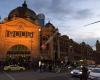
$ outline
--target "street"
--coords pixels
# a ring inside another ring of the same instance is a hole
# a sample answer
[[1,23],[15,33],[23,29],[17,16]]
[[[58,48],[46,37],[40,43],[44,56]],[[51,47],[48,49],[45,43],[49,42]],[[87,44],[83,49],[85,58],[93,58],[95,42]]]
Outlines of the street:
[[29,71],[26,71],[22,72],[0,72],[0,80],[79,80],[79,78],[73,78],[68,74],[70,73],[57,73],[43,72],[39,72]]

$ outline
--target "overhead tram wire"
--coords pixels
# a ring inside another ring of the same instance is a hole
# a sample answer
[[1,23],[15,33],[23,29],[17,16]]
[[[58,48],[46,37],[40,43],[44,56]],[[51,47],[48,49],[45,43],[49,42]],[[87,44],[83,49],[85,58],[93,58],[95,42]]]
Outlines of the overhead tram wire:
[[58,28],[53,34],[53,35],[49,37],[49,38],[45,43],[41,45],[42,48],[46,48],[46,46],[49,42],[50,44],[51,39],[52,41],[53,39],[57,34],[58,32]]
[[98,21],[85,25],[84,26],[84,27],[88,27],[87,26],[95,24],[100,22],[100,21]]
[[44,43],[47,44],[52,40],[53,40],[53,39],[58,32],[58,29],[49,39]]

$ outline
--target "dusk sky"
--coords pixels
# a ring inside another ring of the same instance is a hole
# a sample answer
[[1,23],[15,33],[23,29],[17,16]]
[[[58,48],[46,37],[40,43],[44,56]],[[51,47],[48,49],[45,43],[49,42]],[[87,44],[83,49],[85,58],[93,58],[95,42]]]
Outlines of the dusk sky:
[[[97,39],[100,40],[100,23],[92,24],[94,25],[84,26],[85,25],[96,21],[100,21],[100,0],[26,0],[27,2],[28,8],[32,9],[37,14],[42,13],[44,14],[46,18],[46,22],[50,21],[53,25],[59,29],[59,31],[62,35],[66,35],[70,37],[68,38],[72,38],[75,41],[79,43],[83,41],[84,41],[92,46],[95,46],[95,43]],[[0,0],[0,15],[2,19],[5,17],[7,17],[10,11],[15,8],[19,6],[21,6],[24,1],[25,0]]]

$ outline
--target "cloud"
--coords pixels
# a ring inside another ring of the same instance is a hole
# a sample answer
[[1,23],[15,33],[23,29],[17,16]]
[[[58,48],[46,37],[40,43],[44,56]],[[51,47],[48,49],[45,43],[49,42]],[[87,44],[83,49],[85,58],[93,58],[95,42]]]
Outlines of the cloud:
[[30,8],[34,9],[38,11],[44,11],[44,12],[48,10],[48,9],[51,4],[51,1],[53,0],[38,0],[34,1],[30,0],[28,3]]
[[43,13],[50,18],[52,17],[54,19],[55,17],[55,20],[65,20],[63,21],[68,20],[69,20],[78,19],[76,20],[81,19],[85,19],[91,16],[92,14],[91,10],[88,9],[84,7],[84,9],[78,8],[75,6],[78,4],[82,4],[82,2],[86,2],[86,0],[37,0],[35,1],[29,1],[28,3],[30,8],[31,8],[37,12]]
[[[59,20],[59,19],[62,20],[66,20],[64,19],[69,20],[67,19],[71,20],[76,19],[77,20],[82,19],[86,19],[92,16],[93,16],[92,10],[87,8],[87,7],[82,8],[84,7],[80,8],[82,7],[78,8],[77,9],[76,5],[84,1],[85,2],[84,0],[83,1],[77,0],[56,0],[58,1],[54,0],[50,0],[48,5],[48,0],[47,3],[44,7],[42,6],[44,8],[44,12],[48,13],[47,14],[47,15],[51,15],[49,16],[55,18]],[[41,6],[40,8],[41,5],[41,1],[39,2],[40,4],[39,6],[38,6],[40,10]]]
[[[97,8],[100,8],[100,4],[99,6],[100,1],[98,0],[27,0],[28,8],[29,8],[36,12],[36,14],[41,13],[43,13],[46,17],[46,21],[48,17],[48,21],[49,20],[53,23],[55,27],[59,27],[59,32],[60,30],[61,34],[66,34],[67,36],[67,33],[69,37],[74,39],[77,40],[77,39],[81,40],[83,39],[87,41],[88,40],[89,40],[88,38],[92,39],[90,41],[94,39],[94,40],[98,37],[100,37],[99,34],[100,36],[99,31],[100,33],[99,29],[100,30],[99,28],[97,32],[97,29],[91,29],[92,32],[93,31],[95,30],[94,34],[90,33],[91,34],[88,34],[88,30],[91,30],[86,28],[82,31],[77,31],[80,30],[78,29],[83,30],[78,26],[86,24],[89,22],[91,22],[94,20],[90,18],[93,16],[95,15],[93,14],[97,14],[99,15],[100,12],[99,9]],[[21,6],[23,2],[23,0],[2,0],[0,3],[1,16],[7,16],[10,11],[11,10],[17,7],[17,6]],[[12,1],[13,4],[9,5]],[[96,17],[94,21],[97,20]],[[99,13],[97,12],[99,11],[99,12]],[[8,7],[5,7],[6,6]],[[3,7],[5,8],[2,8]]]
[[51,12],[57,15],[62,14],[67,14],[65,15],[72,13],[72,9],[69,2],[67,0],[66,3],[65,2],[64,4],[65,0],[61,1],[63,0],[59,0],[55,1],[57,0],[52,0],[51,6],[49,8]]
[[93,14],[91,11],[92,10],[86,9],[82,9],[84,10],[80,10],[76,11],[75,16],[74,14],[73,18],[78,19],[86,19],[94,15]]

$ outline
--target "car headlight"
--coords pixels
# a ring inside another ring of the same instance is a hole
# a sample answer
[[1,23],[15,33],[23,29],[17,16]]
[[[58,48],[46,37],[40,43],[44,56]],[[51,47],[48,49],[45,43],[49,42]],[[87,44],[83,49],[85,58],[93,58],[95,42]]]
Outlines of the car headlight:
[[68,69],[72,68],[70,67],[69,65]]
[[71,75],[72,74],[75,72],[71,71]]
[[81,74],[82,74],[82,72],[78,72]]
[[91,72],[91,70],[88,70],[88,72]]

